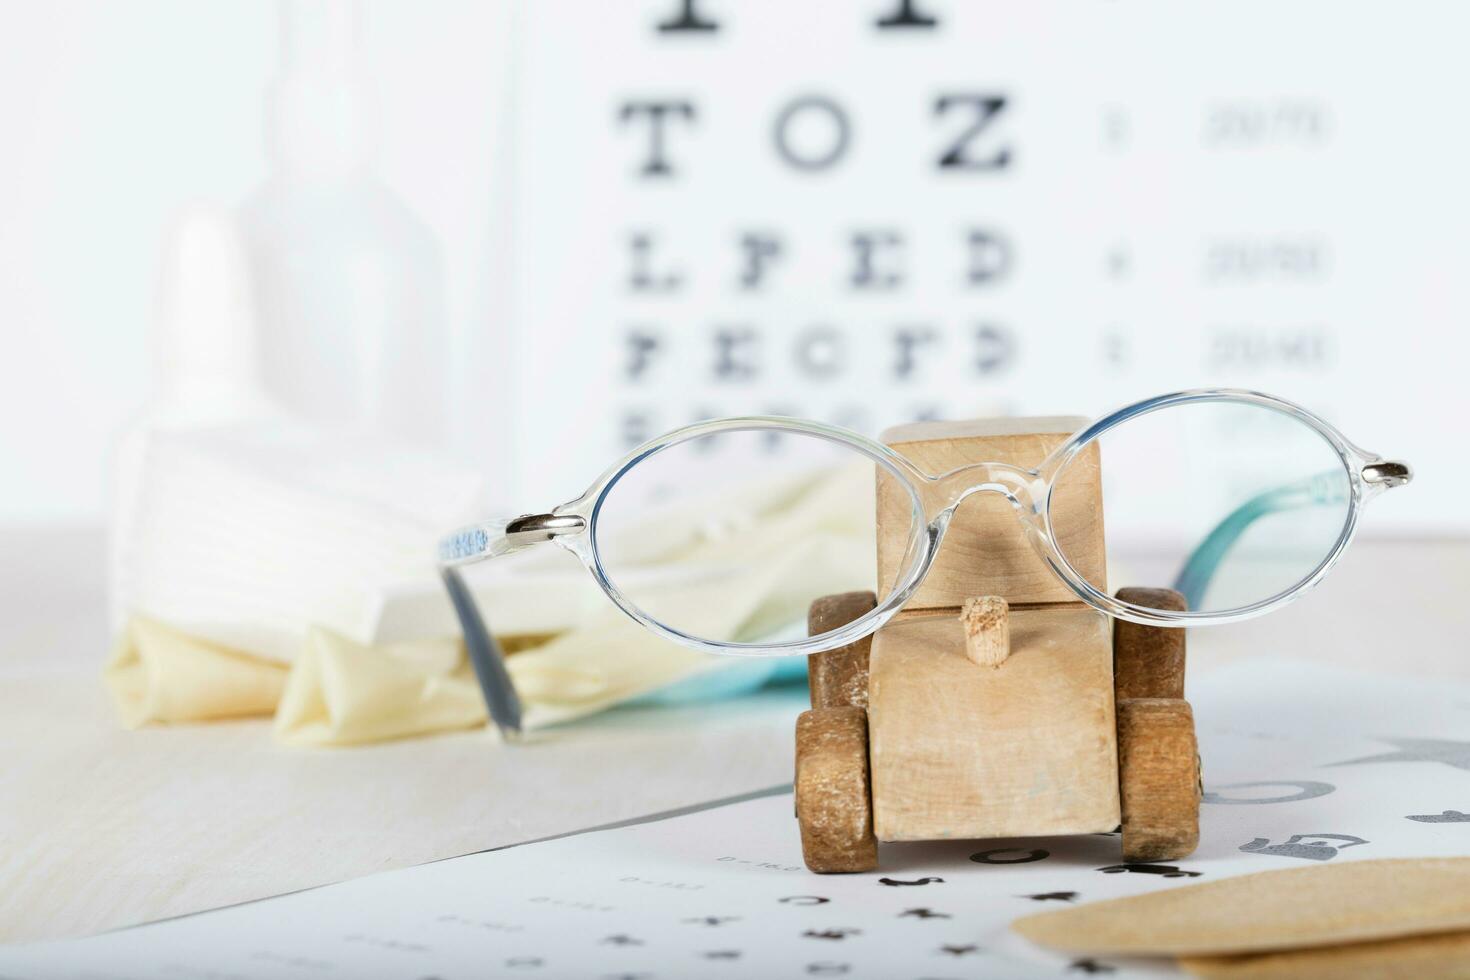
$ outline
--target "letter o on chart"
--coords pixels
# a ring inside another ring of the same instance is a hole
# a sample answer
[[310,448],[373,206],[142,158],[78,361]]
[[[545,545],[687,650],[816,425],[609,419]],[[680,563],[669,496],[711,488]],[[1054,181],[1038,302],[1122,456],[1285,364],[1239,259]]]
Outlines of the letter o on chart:
[[1050,856],[1049,850],[1038,848],[1033,849],[1011,848],[996,848],[975,853],[970,856],[971,862],[996,865],[1029,863],[1046,859]]
[[815,327],[807,330],[796,340],[796,361],[803,374],[810,378],[819,379],[834,377],[842,369],[845,356],[843,340],[837,332],[831,328]]
[[836,164],[845,154],[850,143],[851,129],[848,118],[842,107],[828,97],[811,95],[796,99],[786,105],[776,117],[773,129],[775,147],[782,158],[796,169],[812,171],[824,170]]
[[[1301,780],[1297,781],[1272,781],[1239,783],[1222,785],[1203,792],[1201,802],[1208,804],[1255,805],[1295,802],[1325,796],[1335,791],[1335,786],[1325,782]],[[1255,793],[1229,793],[1230,790],[1259,790]],[[1280,792],[1284,788],[1291,792]]]

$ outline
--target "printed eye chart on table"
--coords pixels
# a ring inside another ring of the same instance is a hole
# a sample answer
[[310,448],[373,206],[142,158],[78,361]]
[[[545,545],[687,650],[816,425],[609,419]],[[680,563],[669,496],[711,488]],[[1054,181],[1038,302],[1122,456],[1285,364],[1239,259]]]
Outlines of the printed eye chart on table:
[[539,978],[881,978],[1146,976],[1172,973],[1169,964],[1055,955],[1012,934],[1009,923],[1032,912],[1255,872],[1372,858],[1470,855],[1470,687],[1377,674],[1324,671],[1320,665],[1256,661],[1197,678],[1193,698],[1205,775],[1200,848],[1188,858],[1159,865],[1121,865],[1117,835],[881,845],[877,872],[818,876],[804,869],[789,792],[656,821],[458,858],[91,938],[0,949],[0,978],[232,978],[331,977],[456,980],[491,976]]
[[[506,274],[508,337],[493,346],[508,385],[521,497],[562,499],[631,445],[701,417],[754,413],[797,414],[873,433],[906,420],[1002,413],[1094,415],[1156,393],[1203,385],[1259,388],[1302,402],[1366,441],[1439,421],[1425,416],[1431,391],[1450,391],[1466,354],[1470,206],[1457,191],[1470,164],[1470,143],[1451,126],[1468,73],[1455,42],[1470,26],[1470,12],[1447,5],[1406,4],[1396,12],[1398,44],[1384,48],[1382,11],[1368,5],[1240,3],[1203,9],[1129,0],[1044,4],[899,0],[794,3],[663,0],[605,5],[545,0],[520,7],[516,34],[513,205]],[[1415,520],[1464,522],[1450,494],[1425,487]],[[1411,386],[1392,399],[1367,397],[1400,383]]]

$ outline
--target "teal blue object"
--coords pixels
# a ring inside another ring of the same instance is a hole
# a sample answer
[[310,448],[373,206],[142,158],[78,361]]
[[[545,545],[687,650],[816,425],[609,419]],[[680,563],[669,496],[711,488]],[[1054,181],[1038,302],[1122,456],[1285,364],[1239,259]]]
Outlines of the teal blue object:
[[1286,491],[1279,489],[1261,494],[1249,500],[1232,512],[1209,533],[1189,556],[1176,578],[1173,588],[1185,596],[1187,609],[1198,610],[1203,609],[1203,600],[1211,580],[1231,548],[1257,519],[1287,508],[1278,500]]
[[1215,526],[1188,557],[1177,576],[1172,588],[1184,595],[1188,609],[1198,611],[1204,610],[1204,599],[1211,581],[1231,549],[1253,523],[1266,516],[1308,506],[1341,503],[1346,493],[1344,475],[1338,471],[1329,471],[1298,482],[1266,491],[1246,501]]
[[807,675],[807,657],[771,657],[745,659],[724,668],[674,683],[630,702],[634,704],[678,704],[738,697],[772,684],[804,682]]

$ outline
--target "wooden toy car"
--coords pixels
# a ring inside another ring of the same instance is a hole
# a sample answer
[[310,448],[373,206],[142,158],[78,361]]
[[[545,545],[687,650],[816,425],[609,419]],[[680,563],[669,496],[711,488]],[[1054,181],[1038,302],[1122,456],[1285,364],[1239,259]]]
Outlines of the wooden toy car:
[[[1166,861],[1187,856],[1197,846],[1200,776],[1192,712],[1183,695],[1186,631],[1110,621],[1075,598],[1030,548],[1006,498],[978,492],[959,505],[930,575],[903,610],[875,635],[810,659],[811,708],[797,722],[795,795],[805,863],[814,872],[858,872],[877,867],[877,842],[1111,833],[1121,828],[1123,859],[1129,863]],[[964,423],[920,423],[888,431],[882,439],[931,473],[982,460],[1032,467],[1084,422],[1073,419],[1013,419]],[[1053,529],[1091,581],[1102,581],[1104,565],[1100,464],[1094,457],[1091,481],[1070,481],[1069,499],[1052,502]],[[878,581],[888,580],[907,542],[909,518],[878,494]],[[809,632],[825,633],[875,608],[876,595],[864,591],[823,597],[810,608]],[[1129,589],[1118,592],[1130,601],[1159,608],[1184,608],[1182,597],[1168,589]]]

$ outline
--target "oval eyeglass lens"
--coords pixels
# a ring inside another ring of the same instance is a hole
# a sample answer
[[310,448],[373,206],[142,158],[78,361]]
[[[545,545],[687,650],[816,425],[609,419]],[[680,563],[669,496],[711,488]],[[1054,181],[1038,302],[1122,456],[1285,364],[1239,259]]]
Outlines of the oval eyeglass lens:
[[642,459],[616,479],[605,492],[593,518],[594,548],[608,582],[646,616],[686,636],[714,642],[763,645],[799,640],[807,636],[807,612],[813,600],[836,592],[888,592],[877,576],[875,520],[879,484],[895,515],[884,522],[894,534],[912,536],[919,518],[906,485],[857,448],[801,432],[753,429],[719,432],[680,442]]
[[[1056,495],[1071,502],[1075,513],[1053,512],[1053,534],[1067,563],[1105,594],[1129,586],[1174,588],[1184,594],[1190,612],[1226,613],[1274,599],[1308,580],[1332,554],[1347,526],[1351,486],[1344,460],[1323,434],[1298,418],[1268,406],[1239,401],[1205,401],[1169,406],[1127,420],[1105,431],[1097,441],[1098,452],[1082,452],[1058,474]],[[1086,521],[1077,501],[1095,502],[1100,469],[1106,562],[1098,560],[1094,537],[1082,532]]]

